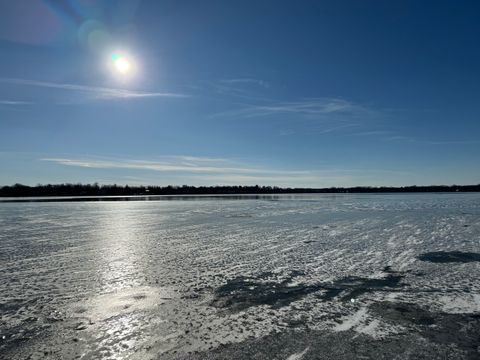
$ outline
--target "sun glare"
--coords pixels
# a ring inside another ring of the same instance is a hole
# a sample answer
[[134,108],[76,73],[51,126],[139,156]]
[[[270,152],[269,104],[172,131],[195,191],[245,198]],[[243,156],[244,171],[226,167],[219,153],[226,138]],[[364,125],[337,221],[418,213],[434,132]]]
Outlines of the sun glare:
[[127,74],[131,69],[131,65],[128,59],[125,57],[121,55],[115,53],[113,54],[112,55],[112,59],[114,67],[117,71],[118,72],[122,74]]
[[105,70],[109,73],[111,80],[123,86],[130,85],[138,80],[140,73],[140,64],[137,57],[131,52],[125,49],[117,49],[106,50],[103,57]]

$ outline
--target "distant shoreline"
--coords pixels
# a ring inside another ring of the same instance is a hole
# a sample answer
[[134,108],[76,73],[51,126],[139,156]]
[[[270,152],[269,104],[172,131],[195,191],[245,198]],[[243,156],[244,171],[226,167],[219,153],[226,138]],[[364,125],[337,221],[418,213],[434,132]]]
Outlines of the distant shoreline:
[[305,200],[309,200],[308,195],[337,195],[341,196],[356,195],[413,195],[442,194],[462,194],[479,193],[471,191],[467,192],[463,191],[447,192],[433,192],[375,192],[363,193],[359,192],[329,193],[282,193],[260,194],[188,194],[166,195],[132,195],[86,196],[41,196],[19,197],[0,197],[0,203],[23,203],[46,202],[83,202],[140,201],[170,201],[221,200],[259,200],[270,201],[289,200],[288,196],[291,195],[293,200],[302,200],[301,196],[306,195]]
[[16,184],[12,186],[0,186],[0,198],[46,198],[68,198],[72,200],[100,198],[109,198],[116,199],[121,196],[127,200],[134,197],[139,198],[143,197],[147,199],[156,196],[232,196],[239,195],[244,196],[303,194],[326,194],[369,193],[373,194],[378,193],[384,194],[393,193],[459,193],[480,192],[480,185],[443,185],[421,186],[387,187],[354,187],[342,188],[338,187],[324,188],[285,188],[266,186],[177,186],[128,186],[88,184],[64,184],[29,186]]

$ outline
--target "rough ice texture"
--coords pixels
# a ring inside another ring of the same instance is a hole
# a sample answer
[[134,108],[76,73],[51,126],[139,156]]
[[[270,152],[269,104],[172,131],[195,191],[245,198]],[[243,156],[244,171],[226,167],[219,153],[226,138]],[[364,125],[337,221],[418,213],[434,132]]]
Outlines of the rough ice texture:
[[255,200],[216,200],[133,202],[0,203],[0,357],[11,359],[38,358],[137,359],[216,358],[289,358],[293,359],[370,357],[408,359],[424,356],[432,358],[478,358],[480,339],[480,194],[405,194],[389,195],[365,194],[361,195],[317,195],[281,196],[272,201],[269,196]]

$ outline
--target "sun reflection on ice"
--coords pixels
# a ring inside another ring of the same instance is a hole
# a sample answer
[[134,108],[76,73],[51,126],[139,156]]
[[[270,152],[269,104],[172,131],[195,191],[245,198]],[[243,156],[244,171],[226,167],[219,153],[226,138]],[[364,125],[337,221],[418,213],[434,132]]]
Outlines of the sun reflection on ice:
[[[100,355],[104,359],[112,359],[131,358],[132,354],[141,351],[149,342],[153,332],[152,326],[158,325],[158,319],[156,324],[150,321],[151,313],[160,313],[160,307],[167,303],[171,300],[172,292],[165,288],[156,288],[145,286],[140,287],[124,288],[100,295],[73,307],[73,312],[78,314],[77,319],[79,321],[77,329],[86,331],[86,335],[96,340],[90,342],[94,346],[83,353],[87,356],[95,354]],[[168,320],[163,320],[166,324]]]
[[[145,265],[148,260],[144,238],[144,223],[138,219],[137,203],[131,202],[104,202],[97,218],[98,224],[96,271],[101,284],[96,296],[74,306],[73,310],[80,329],[85,330],[85,335],[96,340],[91,341],[92,348],[87,350],[86,355],[96,354],[105,359],[131,358],[135,354],[145,351],[146,344],[152,342],[151,338],[153,333],[170,333],[172,324],[167,320],[163,313],[176,295],[167,287],[152,286],[146,281],[147,275]],[[155,321],[152,321],[152,314],[155,314]]]

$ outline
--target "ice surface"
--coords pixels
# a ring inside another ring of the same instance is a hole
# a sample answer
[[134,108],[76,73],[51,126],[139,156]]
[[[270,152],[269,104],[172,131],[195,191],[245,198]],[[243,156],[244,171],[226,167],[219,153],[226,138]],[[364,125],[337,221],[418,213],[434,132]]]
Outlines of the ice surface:
[[[480,263],[476,260],[480,253],[480,194],[350,194],[346,195],[317,195],[204,198],[189,200],[152,201],[50,202],[0,203],[0,359],[43,358],[164,359],[209,356],[228,357],[229,351],[243,351],[274,342],[272,335],[298,337],[282,355],[271,353],[271,358],[314,358],[323,347],[315,345],[313,334],[344,343],[345,337],[357,341],[381,341],[392,344],[400,359],[412,357],[412,343],[444,354],[466,359],[478,354],[480,323]],[[463,339],[447,335],[453,332],[463,333]]]

